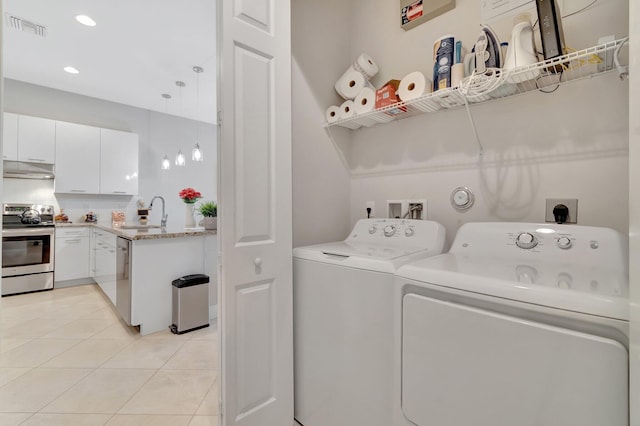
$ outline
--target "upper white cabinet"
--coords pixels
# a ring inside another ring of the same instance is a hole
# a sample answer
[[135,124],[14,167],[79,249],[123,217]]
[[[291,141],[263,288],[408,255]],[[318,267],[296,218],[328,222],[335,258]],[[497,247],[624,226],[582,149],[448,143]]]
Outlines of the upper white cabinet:
[[56,166],[55,187],[55,192],[60,193],[98,194],[100,190],[100,128],[77,124],[57,121],[56,126],[56,141],[55,162]]
[[20,115],[18,115],[18,161],[54,164],[55,158],[55,121],[50,119]]
[[136,195],[138,191],[138,134],[58,121],[56,125],[56,149],[55,162],[56,166],[55,193],[96,194],[129,195]]
[[18,115],[13,113],[3,113],[3,160],[17,161],[18,157]]
[[127,195],[136,195],[138,192],[138,134],[106,129],[100,129],[101,136],[100,153],[101,162],[100,171],[100,192],[104,194]]

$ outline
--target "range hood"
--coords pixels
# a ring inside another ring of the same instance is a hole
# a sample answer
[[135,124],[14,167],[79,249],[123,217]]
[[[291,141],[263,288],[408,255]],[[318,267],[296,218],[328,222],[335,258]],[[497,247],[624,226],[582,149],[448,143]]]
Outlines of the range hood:
[[3,177],[6,178],[35,179],[49,180],[54,178],[54,166],[50,164],[44,164],[27,162],[9,161],[3,161]]

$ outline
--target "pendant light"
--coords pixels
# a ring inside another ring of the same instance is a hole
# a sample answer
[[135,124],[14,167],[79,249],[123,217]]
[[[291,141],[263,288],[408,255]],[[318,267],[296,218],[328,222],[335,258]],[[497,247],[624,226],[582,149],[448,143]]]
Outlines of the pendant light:
[[[181,167],[186,165],[185,157],[183,153],[182,154],[181,149],[180,149],[176,155],[175,160],[175,165]],[[176,81],[176,85],[179,87],[180,95],[180,106],[182,112],[182,88],[186,85],[184,82],[180,81]]]
[[161,169],[164,170],[169,170],[170,168],[170,163],[169,159],[167,155],[165,155],[163,159]]
[[196,143],[192,151],[192,161],[199,162],[204,161],[203,154],[198,142],[198,134],[199,126],[198,128],[199,116],[199,75],[205,70],[199,66],[194,66],[193,69],[197,76],[197,103],[196,116],[197,120],[196,125]]
[[[162,161],[161,169],[164,170],[169,170],[170,168],[170,161],[166,153]],[[171,95],[166,93],[165,93],[161,95],[165,100],[165,111],[168,112],[168,100],[171,99]]]

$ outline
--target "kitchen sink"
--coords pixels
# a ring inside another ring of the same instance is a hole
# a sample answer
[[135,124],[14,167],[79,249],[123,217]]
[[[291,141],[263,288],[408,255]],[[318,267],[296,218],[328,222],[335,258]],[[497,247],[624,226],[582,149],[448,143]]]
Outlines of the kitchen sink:
[[142,229],[159,228],[162,226],[158,225],[144,225],[138,224],[140,225],[123,225],[119,228],[124,229]]

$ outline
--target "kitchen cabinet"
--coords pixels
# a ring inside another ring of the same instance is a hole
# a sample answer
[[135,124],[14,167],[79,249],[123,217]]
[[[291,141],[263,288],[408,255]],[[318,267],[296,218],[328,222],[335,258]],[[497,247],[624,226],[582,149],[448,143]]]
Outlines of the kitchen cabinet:
[[13,113],[3,113],[3,160],[17,161],[18,157],[18,115]]
[[100,170],[100,193],[105,194],[128,195],[136,195],[138,192],[138,135],[133,133],[126,132],[107,129],[100,129],[101,138],[100,149],[100,157],[101,161]]
[[93,272],[92,276],[103,292],[115,306],[116,300],[116,235],[106,231],[99,230],[94,228],[93,249]]
[[61,281],[80,279],[86,279],[90,277],[90,227],[70,227],[68,228],[57,228],[55,235],[55,254],[54,279],[56,284]]
[[96,194],[100,192],[100,128],[77,124],[57,121],[56,126],[56,139],[55,162],[56,166],[55,193],[77,193]]
[[50,164],[54,164],[55,160],[55,121],[43,118],[22,115],[18,115],[18,161]]

